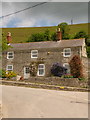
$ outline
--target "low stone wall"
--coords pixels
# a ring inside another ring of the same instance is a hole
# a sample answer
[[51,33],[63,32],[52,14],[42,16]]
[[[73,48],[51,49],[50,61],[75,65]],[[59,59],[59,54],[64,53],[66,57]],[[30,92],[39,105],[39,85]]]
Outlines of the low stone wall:
[[52,85],[58,85],[63,86],[76,87],[87,87],[88,85],[87,81],[79,81],[78,78],[67,78],[53,77],[44,77],[46,78],[42,77],[30,77],[30,79],[24,81],[34,83],[45,84],[49,85],[47,84]]

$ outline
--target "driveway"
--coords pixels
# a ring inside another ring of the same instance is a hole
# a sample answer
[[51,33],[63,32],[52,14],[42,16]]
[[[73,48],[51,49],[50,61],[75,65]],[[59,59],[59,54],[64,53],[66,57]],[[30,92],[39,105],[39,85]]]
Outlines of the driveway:
[[2,85],[4,86],[0,86],[1,89],[2,87],[2,96],[3,112],[3,116],[6,118],[88,118],[88,93],[86,92],[74,92],[64,91],[48,90],[44,89],[30,88],[21,87],[11,86],[6,86]]

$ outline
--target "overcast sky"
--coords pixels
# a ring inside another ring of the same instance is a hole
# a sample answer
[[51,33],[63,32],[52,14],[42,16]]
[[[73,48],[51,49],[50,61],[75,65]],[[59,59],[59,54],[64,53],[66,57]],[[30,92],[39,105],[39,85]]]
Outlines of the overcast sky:
[[[14,15],[9,16],[2,19],[2,22],[0,18],[0,28],[2,23],[2,25],[2,27],[32,27],[49,26],[56,26],[60,23],[63,22],[67,22],[69,24],[71,23],[71,19],[73,19],[73,24],[86,23],[88,22],[88,2],[48,2],[48,3],[38,6],[34,8],[30,9],[27,10]],[[38,4],[38,2],[9,2],[11,1],[7,2],[9,0],[4,0],[2,3],[2,12],[1,12],[3,16],[16,11],[21,10],[28,7]]]

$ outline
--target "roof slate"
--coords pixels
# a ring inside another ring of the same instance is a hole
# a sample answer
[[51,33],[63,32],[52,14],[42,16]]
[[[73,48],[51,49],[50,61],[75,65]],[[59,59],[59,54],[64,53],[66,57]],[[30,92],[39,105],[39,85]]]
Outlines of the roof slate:
[[76,39],[72,40],[66,40],[56,41],[58,42],[54,41],[51,41],[37,42],[21,43],[11,43],[12,48],[11,49],[19,50],[30,49],[35,49],[48,48],[58,48],[62,47],[60,48],[69,47],[73,47],[82,46],[84,41],[86,40],[84,39]]

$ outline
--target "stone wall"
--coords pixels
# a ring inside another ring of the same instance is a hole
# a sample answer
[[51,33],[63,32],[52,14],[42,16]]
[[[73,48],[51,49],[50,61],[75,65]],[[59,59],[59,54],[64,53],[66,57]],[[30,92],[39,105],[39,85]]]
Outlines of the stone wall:
[[88,79],[90,82],[90,58],[88,58]]
[[88,72],[89,68],[88,63],[89,61],[87,57],[82,57],[83,70],[84,77],[87,78],[88,78]]
[[[10,51],[8,52],[13,51],[14,53],[14,59],[12,60],[7,60],[7,51],[3,52],[2,65],[4,70],[6,70],[6,66],[9,65],[13,65],[13,71],[18,74],[22,76],[24,75],[24,68],[25,66],[29,66],[32,61],[39,61],[42,57],[43,59],[43,61],[45,65],[45,75],[46,77],[50,77],[50,70],[52,65],[57,62],[61,63],[63,65],[64,63],[68,63],[73,56],[73,55],[77,54],[81,54],[79,52],[79,47],[73,47],[71,48],[72,52],[70,57],[63,57],[63,49],[65,48],[54,48],[50,49],[52,48],[44,49],[46,48],[42,49],[38,49],[38,58],[35,59],[31,58],[31,51],[30,49],[22,50],[13,50],[13,48],[7,50]],[[49,51],[49,55],[48,53]]]
[[25,81],[33,83],[45,84],[49,85],[47,84],[52,85],[58,85],[63,86],[76,87],[84,87],[88,86],[88,82],[86,81],[79,81],[78,78],[67,78],[53,77],[31,77],[27,80],[25,80]]

